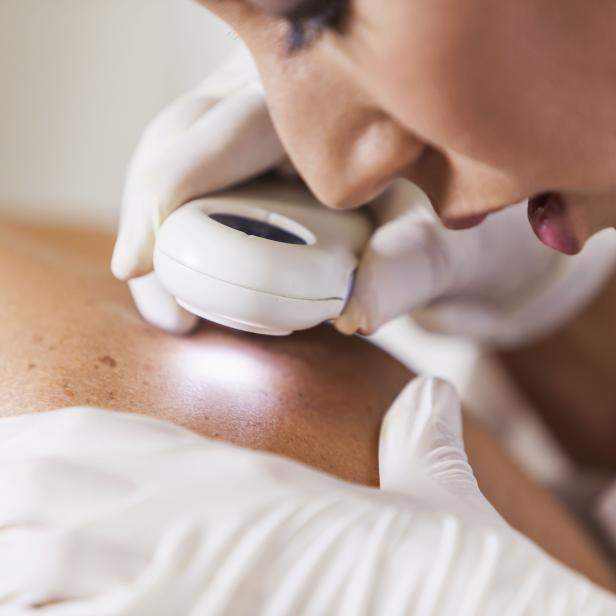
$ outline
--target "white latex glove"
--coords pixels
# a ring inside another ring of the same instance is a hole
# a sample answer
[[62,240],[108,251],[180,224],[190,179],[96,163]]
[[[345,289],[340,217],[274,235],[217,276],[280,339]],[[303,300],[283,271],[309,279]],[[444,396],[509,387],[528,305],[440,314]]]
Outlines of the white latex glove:
[[44,611],[51,616],[288,615],[496,615],[585,616],[616,613],[616,599],[552,559],[505,523],[479,492],[463,448],[459,399],[447,382],[418,378],[401,393],[384,420],[380,443],[381,490],[343,482],[282,457],[255,452],[204,438],[170,424],[139,416],[92,409],[73,409],[1,419],[0,424],[0,602],[3,614],[40,614],[33,606],[51,603]]
[[233,59],[212,75],[198,88],[177,100],[152,121],[144,133],[130,165],[125,188],[118,236],[112,260],[112,270],[115,276],[123,280],[145,277],[128,282],[135,301],[144,318],[158,326],[176,333],[189,331],[198,318],[179,307],[151,273],[155,235],[160,225],[170,213],[189,200],[226,187],[260,174],[283,161],[285,154],[271,122],[255,66],[247,51],[243,48]]
[[504,347],[525,342],[554,330],[590,302],[612,273],[616,259],[616,236],[610,229],[592,238],[581,254],[574,257],[563,255],[544,246],[534,235],[527,219],[526,202],[494,214],[476,228],[460,231],[447,230],[438,221],[425,194],[414,185],[401,181],[370,206],[380,224],[373,236],[360,265],[352,298],[335,326],[344,333],[371,333],[393,318],[419,308],[413,315],[420,324],[439,332],[466,336],[490,345]]

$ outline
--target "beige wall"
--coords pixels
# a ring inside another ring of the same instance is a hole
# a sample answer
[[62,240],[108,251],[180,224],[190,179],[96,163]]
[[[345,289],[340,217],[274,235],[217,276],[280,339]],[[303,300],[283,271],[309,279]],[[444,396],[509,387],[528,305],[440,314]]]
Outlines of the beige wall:
[[115,225],[125,167],[140,132],[148,120],[171,99],[200,80],[230,52],[237,43],[228,28],[190,0],[0,0],[0,211],[18,208],[22,215],[50,217],[55,216],[109,226]]

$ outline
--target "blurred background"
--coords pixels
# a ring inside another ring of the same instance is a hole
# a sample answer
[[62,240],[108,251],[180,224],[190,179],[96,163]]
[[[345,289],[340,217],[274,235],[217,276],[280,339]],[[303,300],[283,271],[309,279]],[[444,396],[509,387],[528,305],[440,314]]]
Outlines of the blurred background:
[[25,217],[53,217],[57,220],[115,228],[126,166],[141,132],[149,120],[171,100],[200,81],[230,54],[238,43],[234,34],[226,25],[191,0],[0,0],[0,213],[13,212]]

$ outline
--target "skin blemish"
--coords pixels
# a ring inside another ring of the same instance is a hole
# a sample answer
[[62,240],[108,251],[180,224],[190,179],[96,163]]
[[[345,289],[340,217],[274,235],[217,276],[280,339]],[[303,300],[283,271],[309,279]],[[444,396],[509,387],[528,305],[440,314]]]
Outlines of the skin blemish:
[[36,364],[32,362],[29,362],[27,368],[29,370],[34,370],[32,369],[36,368]]
[[103,355],[98,358],[98,361],[102,364],[107,366],[111,368],[115,368],[117,366],[117,362],[112,356],[108,355]]
[[66,381],[62,384],[63,392],[68,398],[74,398],[75,394],[73,390],[70,388],[69,383]]

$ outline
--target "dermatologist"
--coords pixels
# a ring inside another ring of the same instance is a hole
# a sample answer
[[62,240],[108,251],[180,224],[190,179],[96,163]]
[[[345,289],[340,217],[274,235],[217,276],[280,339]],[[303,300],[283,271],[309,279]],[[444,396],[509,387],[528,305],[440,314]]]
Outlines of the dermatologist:
[[[502,348],[528,341],[555,329],[591,302],[613,272],[616,257],[614,230],[597,232],[616,223],[616,55],[612,52],[616,6],[595,7],[575,0],[553,3],[542,0],[487,4],[476,0],[398,1],[379,3],[368,0],[202,0],[203,4],[227,22],[248,47],[200,86],[165,109],[146,129],[130,167],[112,269],[117,278],[128,280],[138,308],[147,320],[171,332],[184,333],[194,327],[197,318],[179,308],[151,274],[156,229],[172,211],[191,199],[276,169],[296,171],[325,206],[350,208],[368,204],[379,224],[361,261],[352,297],[335,326],[344,333],[370,333],[397,315],[413,312],[433,329],[468,336],[482,343]],[[456,520],[459,504],[437,499],[434,504]],[[537,553],[522,558],[530,570],[540,561]],[[558,586],[549,601],[566,596],[566,586]],[[431,404],[426,397],[416,408]]]

